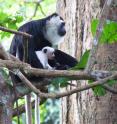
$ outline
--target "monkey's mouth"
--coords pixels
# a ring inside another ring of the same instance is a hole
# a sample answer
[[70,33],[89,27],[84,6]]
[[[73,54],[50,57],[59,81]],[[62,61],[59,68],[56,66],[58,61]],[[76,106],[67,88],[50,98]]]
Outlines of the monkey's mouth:
[[66,34],[66,30],[64,29],[60,29],[62,30],[58,30],[58,34],[61,36],[64,36]]
[[54,58],[56,57],[50,57],[47,59],[52,60],[56,59]]

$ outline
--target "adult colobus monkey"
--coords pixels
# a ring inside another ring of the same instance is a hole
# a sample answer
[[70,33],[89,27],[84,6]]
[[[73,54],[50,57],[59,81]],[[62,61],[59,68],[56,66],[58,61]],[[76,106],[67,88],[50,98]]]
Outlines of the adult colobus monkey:
[[[57,14],[55,13],[45,18],[39,20],[31,21],[23,25],[19,28],[19,31],[25,32],[31,34],[33,37],[29,39],[28,40],[28,58],[27,63],[31,64],[32,67],[39,68],[43,68],[43,66],[39,60],[35,52],[36,51],[42,50],[42,48],[48,46],[53,47],[51,46],[56,45],[60,43],[63,39],[66,33],[65,27],[65,23],[64,20]],[[49,65],[52,67],[56,67],[57,70],[58,69],[67,69],[63,67],[69,67],[69,68],[74,66],[77,64],[77,60],[69,55],[59,50],[55,50],[55,57],[56,61],[52,60],[49,60]],[[24,40],[23,36],[19,35],[15,35],[12,41],[10,48],[10,53],[15,56],[16,56],[22,61],[23,61],[24,51]],[[14,82],[18,82],[17,78],[14,78],[14,75],[13,78]],[[38,78],[33,76],[32,78],[34,79],[38,79]],[[57,68],[56,66],[57,64],[55,63],[59,63],[59,65]]]
[[[43,68],[42,64],[41,64],[36,55],[35,51],[41,50],[43,47],[48,46],[53,47],[51,46],[56,45],[62,41],[66,33],[65,27],[65,23],[64,20],[57,14],[55,13],[45,18],[39,20],[31,21],[25,24],[19,28],[19,31],[25,32],[31,34],[33,37],[29,39],[28,44],[28,61],[27,61],[32,67],[39,68]],[[23,40],[23,36],[19,35],[15,35],[12,41],[10,48],[10,53],[15,56],[17,55],[20,60],[22,61],[23,59],[24,51],[23,46],[24,42]],[[56,50],[55,52],[55,56],[56,62],[63,66],[63,67],[67,65],[68,67],[72,67],[76,65],[77,64],[77,60],[69,55],[59,50]],[[52,67],[55,67],[56,63],[52,60],[50,60],[49,63]],[[61,69],[59,68],[58,68],[56,69]]]

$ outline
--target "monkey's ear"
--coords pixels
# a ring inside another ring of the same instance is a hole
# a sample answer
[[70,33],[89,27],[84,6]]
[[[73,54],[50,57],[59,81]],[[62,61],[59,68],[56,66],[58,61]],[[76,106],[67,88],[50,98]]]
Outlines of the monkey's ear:
[[47,49],[44,49],[43,52],[46,53],[47,53]]

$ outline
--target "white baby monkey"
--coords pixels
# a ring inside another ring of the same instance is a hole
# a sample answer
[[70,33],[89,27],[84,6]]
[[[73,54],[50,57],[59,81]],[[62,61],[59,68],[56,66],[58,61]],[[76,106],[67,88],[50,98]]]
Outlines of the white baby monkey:
[[36,51],[37,58],[38,58],[44,69],[46,69],[53,70],[54,68],[49,65],[48,60],[53,60],[55,56],[54,51],[55,53],[55,49],[51,47],[45,46],[47,47],[43,47],[42,50],[38,51]]

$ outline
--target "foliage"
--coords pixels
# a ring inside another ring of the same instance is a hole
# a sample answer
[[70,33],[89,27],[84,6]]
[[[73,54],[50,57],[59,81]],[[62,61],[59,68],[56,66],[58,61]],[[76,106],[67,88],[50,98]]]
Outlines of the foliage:
[[58,100],[53,100],[49,99],[42,105],[41,106],[41,114],[40,112],[41,116],[41,124],[59,124],[60,117],[59,116],[60,105],[60,101]]
[[76,66],[71,69],[74,70],[85,69],[86,65],[87,64],[90,52],[90,50],[86,50],[82,57],[81,58],[81,59]]
[[[0,26],[6,27],[10,29],[15,29],[16,31],[17,27],[17,23],[19,23],[23,21],[23,17],[19,15],[14,15],[16,16],[3,12],[2,10],[0,13],[1,17],[0,15],[1,19],[0,17]],[[12,35],[10,33],[1,31],[0,34],[0,38],[3,39],[5,37],[9,37]]]
[[[102,33],[99,41],[101,42],[99,43],[112,43],[117,42],[117,22],[109,21],[108,20],[104,26],[103,31]],[[94,19],[91,24],[91,31],[93,35],[94,36],[95,36],[98,24],[99,24],[99,20],[95,19]]]
[[[104,96],[106,94],[106,90],[101,86],[97,86],[91,89],[93,90],[95,96]],[[90,84],[94,82],[95,81],[89,80],[88,83]]]
[[[59,112],[60,108],[59,110],[60,106],[60,101],[58,100],[54,100],[48,99],[45,103],[40,106],[40,116],[41,124],[59,124]],[[26,116],[26,115],[24,112],[21,116],[20,114],[20,122],[21,124],[25,124]],[[22,105],[24,105],[25,102],[24,99],[19,99],[18,102],[19,106]],[[17,117],[14,117],[13,120],[13,124],[17,124]],[[32,111],[32,115],[33,119],[32,120],[34,124],[34,108]],[[13,107],[16,108],[16,105]],[[34,100],[33,96],[32,97]]]
[[[106,90],[102,87],[104,86],[97,86],[91,89],[93,90],[95,96],[104,96],[106,94]],[[117,83],[117,80],[110,80],[106,83],[110,86],[112,86]],[[94,82],[95,81],[89,80],[88,83],[90,84]]]
[[[24,23],[29,22],[31,18],[33,19],[39,19],[45,17],[41,11],[40,7],[39,6],[36,14],[33,18],[32,17],[34,13],[36,4],[32,2],[34,1],[32,0],[27,0],[25,1],[30,1],[30,3],[22,1],[23,0],[0,0],[0,16],[1,14],[0,22],[0,26],[4,26],[9,28],[12,29],[16,29],[14,30],[18,29],[18,27]],[[43,10],[46,15],[51,14],[53,12],[55,12],[56,8],[56,0],[45,0],[39,4],[41,5],[41,6]],[[12,40],[13,34],[1,31],[0,32],[0,43],[1,41],[6,50],[8,50],[11,42]]]

